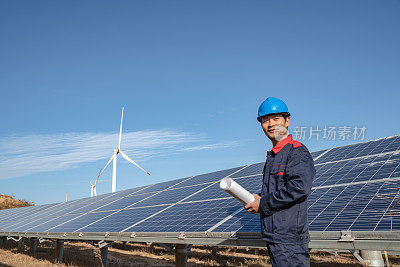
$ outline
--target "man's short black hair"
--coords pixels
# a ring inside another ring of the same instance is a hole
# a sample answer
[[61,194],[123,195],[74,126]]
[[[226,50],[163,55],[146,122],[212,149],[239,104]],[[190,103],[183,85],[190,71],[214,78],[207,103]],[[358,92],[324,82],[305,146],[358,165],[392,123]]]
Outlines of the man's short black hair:
[[286,112],[282,112],[284,113],[280,113],[286,121],[287,118],[290,118],[290,114]]

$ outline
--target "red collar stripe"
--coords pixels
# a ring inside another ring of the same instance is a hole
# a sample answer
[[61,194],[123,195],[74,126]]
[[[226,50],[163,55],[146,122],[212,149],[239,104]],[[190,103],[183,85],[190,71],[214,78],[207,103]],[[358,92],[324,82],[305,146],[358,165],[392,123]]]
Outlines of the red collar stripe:
[[295,147],[294,148],[302,146],[302,144],[301,143],[297,141],[292,139],[292,134],[291,134],[286,137],[286,138],[281,141],[275,146],[272,149],[272,153],[273,151],[276,155],[285,145],[289,144],[291,144]]

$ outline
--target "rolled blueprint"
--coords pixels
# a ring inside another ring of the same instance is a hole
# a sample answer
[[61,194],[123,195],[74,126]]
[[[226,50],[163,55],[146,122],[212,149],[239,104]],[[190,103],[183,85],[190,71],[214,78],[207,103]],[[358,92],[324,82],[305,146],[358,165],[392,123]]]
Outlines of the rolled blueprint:
[[255,200],[255,197],[249,192],[233,180],[230,178],[223,178],[220,182],[220,187],[245,205],[249,204]]

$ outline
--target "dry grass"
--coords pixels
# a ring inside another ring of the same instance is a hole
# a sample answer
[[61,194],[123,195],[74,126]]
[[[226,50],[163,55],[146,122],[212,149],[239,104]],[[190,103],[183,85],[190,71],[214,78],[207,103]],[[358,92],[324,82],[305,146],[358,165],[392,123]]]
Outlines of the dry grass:
[[19,207],[32,206],[33,204],[34,203],[24,200],[18,200],[13,198],[13,196],[6,195],[0,194],[0,210],[5,209],[7,209]]
[[[0,267],[7,266],[102,266],[99,249],[92,244],[83,242],[65,242],[64,257],[64,264],[58,264],[54,263],[55,255],[55,242],[45,242],[39,245],[36,257],[29,256],[29,247],[25,246],[23,253],[17,253],[16,242],[10,240],[8,249],[0,249]],[[188,266],[251,266],[255,267],[270,266],[269,258],[265,249],[226,248],[218,248],[217,254],[212,256],[211,247],[201,246],[193,246],[189,255]],[[127,244],[125,250],[122,243],[116,242],[109,250],[108,260],[111,266],[174,266],[174,254],[162,246],[152,246],[137,243]],[[340,253],[336,254],[327,252],[311,252],[311,266],[325,267],[340,266],[363,266],[349,253]],[[400,266],[400,256],[391,256],[390,259],[391,266]]]
[[44,267],[55,266],[59,266],[61,265],[56,265],[46,260],[37,259],[30,256],[19,253],[16,253],[16,251],[12,251],[3,249],[0,249],[0,265],[1,267],[6,266],[27,266]]

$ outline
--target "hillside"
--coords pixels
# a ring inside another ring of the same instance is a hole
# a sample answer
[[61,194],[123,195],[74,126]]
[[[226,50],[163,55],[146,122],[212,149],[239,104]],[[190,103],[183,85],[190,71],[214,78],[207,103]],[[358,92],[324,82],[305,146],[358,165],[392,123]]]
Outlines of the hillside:
[[30,202],[25,200],[21,200],[15,199],[11,196],[10,195],[6,195],[0,194],[0,210],[5,209],[20,207],[31,206],[34,204]]

